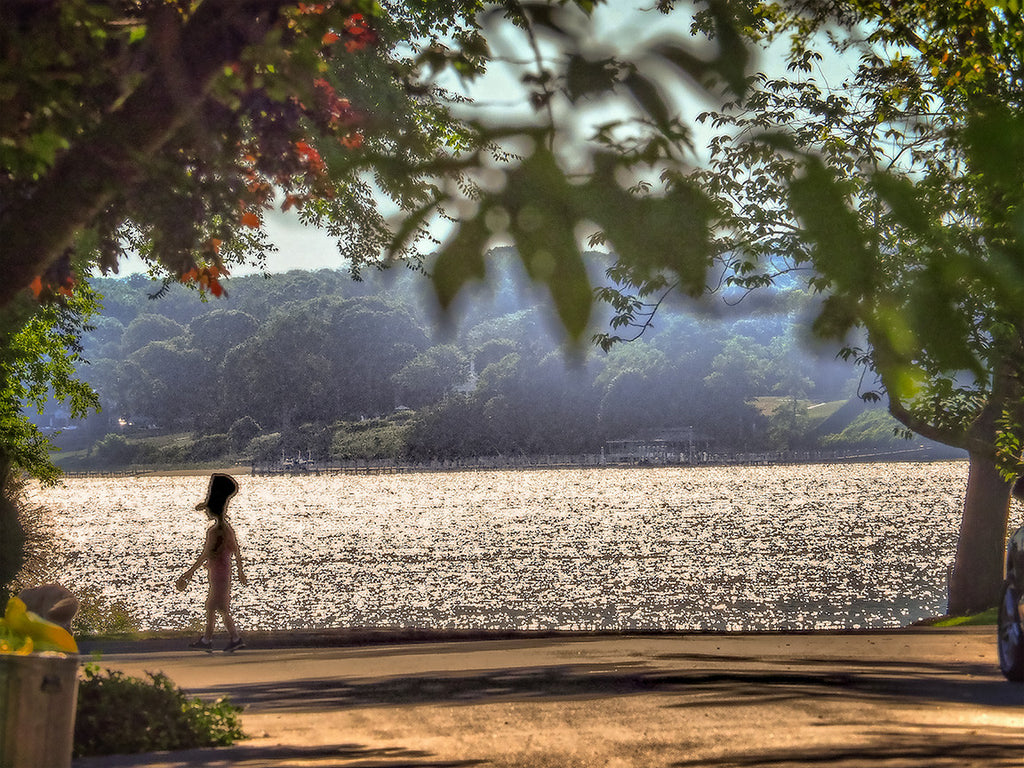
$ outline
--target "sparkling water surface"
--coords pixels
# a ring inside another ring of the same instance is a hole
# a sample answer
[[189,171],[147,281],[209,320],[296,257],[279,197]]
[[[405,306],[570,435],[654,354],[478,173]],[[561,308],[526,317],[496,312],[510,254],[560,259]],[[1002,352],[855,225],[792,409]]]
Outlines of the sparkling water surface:
[[[520,629],[707,630],[895,627],[943,612],[967,475],[967,462],[677,468],[602,468],[328,476],[239,477],[241,489],[228,509],[243,549],[249,586],[234,585],[233,605],[239,625],[248,629],[289,629],[345,626]],[[50,510],[46,523],[62,549],[59,577],[73,589],[96,589],[108,600],[125,600],[138,615],[145,630],[195,626],[206,591],[205,573],[200,572],[186,593],[176,593],[173,583],[200,551],[207,518],[192,508],[205,494],[207,477],[70,478],[60,487],[31,489],[32,501]]]

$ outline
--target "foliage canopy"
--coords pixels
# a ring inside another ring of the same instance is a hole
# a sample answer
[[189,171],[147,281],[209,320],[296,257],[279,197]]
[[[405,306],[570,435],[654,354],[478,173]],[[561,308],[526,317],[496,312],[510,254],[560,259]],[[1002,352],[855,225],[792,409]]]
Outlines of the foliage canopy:
[[[713,131],[707,166],[681,171],[685,180],[713,196],[715,236],[709,248],[726,283],[752,290],[799,273],[823,296],[813,327],[818,335],[845,343],[843,355],[864,365],[878,379],[863,396],[887,399],[890,412],[907,430],[970,451],[971,467],[956,561],[950,579],[950,611],[982,610],[996,600],[1010,491],[1005,479],[1023,471],[1024,393],[1019,375],[1024,356],[1024,237],[1024,152],[1024,68],[1020,3],[976,0],[953,4],[807,1],[747,3],[737,25],[752,44],[784,54],[785,71],[753,74],[746,93],[699,117]],[[614,273],[618,284],[606,292],[619,314],[618,324],[644,326],[670,282],[624,261]],[[708,30],[698,14],[696,27]]]

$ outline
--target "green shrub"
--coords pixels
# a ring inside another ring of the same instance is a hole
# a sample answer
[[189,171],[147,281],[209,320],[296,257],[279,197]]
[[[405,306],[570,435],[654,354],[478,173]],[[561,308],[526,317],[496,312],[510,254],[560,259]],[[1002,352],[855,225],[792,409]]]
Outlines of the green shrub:
[[344,426],[346,431],[350,433],[355,433],[368,431],[378,429],[385,425],[384,419],[372,418],[370,419],[364,419],[360,421],[347,422]]
[[394,459],[400,456],[404,451],[408,425],[387,422],[379,420],[351,424],[349,429],[341,429],[334,435],[331,447],[331,457],[341,460],[362,459]]
[[73,634],[96,635],[127,634],[139,631],[140,625],[139,617],[129,604],[122,600],[107,601],[96,588],[88,588],[77,591],[76,596],[80,602],[79,609],[72,622]]
[[92,456],[97,464],[110,467],[128,465],[134,458],[136,448],[131,445],[123,435],[109,432],[105,437],[95,443],[92,448]]
[[260,462],[275,462],[281,460],[282,442],[282,435],[278,432],[273,432],[259,436],[252,440],[249,449],[252,455],[252,460]]
[[227,434],[209,434],[197,438],[192,445],[190,453],[193,461],[207,461],[220,458],[227,454],[230,448],[229,439]]
[[85,666],[79,685],[73,754],[77,757],[226,746],[243,737],[239,716],[241,708],[221,699],[211,703],[189,698],[162,673],[147,673],[149,680],[134,678],[114,670],[100,670],[94,663]]
[[259,435],[261,428],[259,424],[250,416],[243,416],[233,423],[228,432],[228,437],[232,448],[237,452],[243,451],[253,439]]
[[189,444],[174,444],[161,447],[158,452],[158,455],[154,463],[180,464],[188,461],[191,456]]
[[133,449],[131,460],[135,464],[150,464],[159,461],[159,449],[152,445],[145,443],[140,443],[136,442],[130,444]]

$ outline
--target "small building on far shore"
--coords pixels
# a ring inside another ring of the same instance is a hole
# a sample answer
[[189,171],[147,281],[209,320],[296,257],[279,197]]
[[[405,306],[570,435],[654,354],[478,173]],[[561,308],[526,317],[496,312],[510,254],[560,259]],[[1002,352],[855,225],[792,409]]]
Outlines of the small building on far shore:
[[614,463],[675,463],[694,464],[708,461],[711,451],[712,438],[697,432],[691,427],[664,428],[641,433],[632,437],[607,441],[605,448],[605,460]]

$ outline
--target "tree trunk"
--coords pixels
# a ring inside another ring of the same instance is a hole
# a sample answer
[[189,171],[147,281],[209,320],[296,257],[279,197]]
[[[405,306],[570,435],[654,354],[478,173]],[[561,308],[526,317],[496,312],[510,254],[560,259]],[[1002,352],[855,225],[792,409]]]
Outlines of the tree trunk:
[[991,455],[971,452],[967,488],[955,560],[949,579],[948,615],[962,615],[982,611],[997,604],[1002,577],[1002,565],[1009,511],[1010,485],[1000,474]]
[[19,498],[11,482],[12,476],[12,466],[8,459],[0,457],[0,613],[6,605],[10,586],[24,564],[24,549],[26,537],[20,513]]

